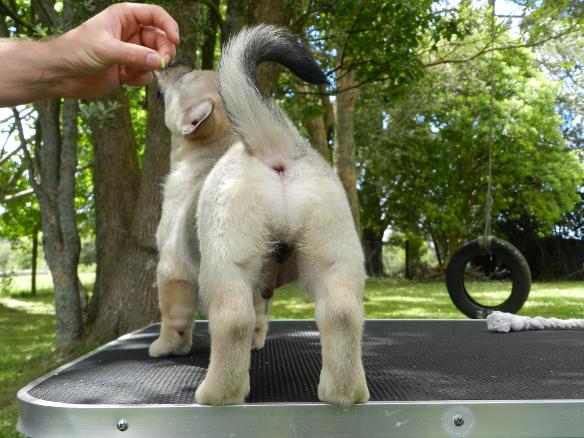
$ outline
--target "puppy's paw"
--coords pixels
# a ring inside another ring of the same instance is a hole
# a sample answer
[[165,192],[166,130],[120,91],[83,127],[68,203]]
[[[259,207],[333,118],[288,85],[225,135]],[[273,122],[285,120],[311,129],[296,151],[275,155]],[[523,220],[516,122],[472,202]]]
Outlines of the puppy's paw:
[[191,348],[192,342],[189,338],[182,339],[179,337],[170,339],[164,336],[161,336],[151,344],[149,348],[149,355],[152,357],[157,357],[173,355],[185,355],[189,353]]
[[323,369],[321,373],[320,381],[318,387],[318,396],[321,401],[346,407],[352,404],[360,403],[364,403],[369,400],[369,394],[363,370],[356,371],[353,377],[349,377],[340,379],[336,379],[328,372]]
[[249,374],[242,383],[227,386],[222,384],[215,384],[207,378],[200,384],[195,393],[195,402],[199,404],[218,406],[237,404],[241,404],[245,402],[245,397],[250,393]]

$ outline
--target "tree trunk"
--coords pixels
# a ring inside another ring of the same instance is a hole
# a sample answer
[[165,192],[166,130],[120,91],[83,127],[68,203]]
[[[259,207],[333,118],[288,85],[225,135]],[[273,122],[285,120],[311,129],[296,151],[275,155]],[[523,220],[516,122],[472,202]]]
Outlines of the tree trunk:
[[240,30],[247,22],[246,13],[247,12],[248,0],[227,0],[226,22],[225,31],[221,33],[221,42],[222,46],[228,41],[230,37]]
[[[143,168],[140,186],[135,188],[131,211],[126,211],[123,205],[112,206],[126,219],[123,223],[126,228],[121,239],[118,252],[107,256],[112,259],[103,261],[98,255],[98,264],[110,265],[106,289],[100,287],[100,299],[92,336],[98,338],[111,338],[159,319],[156,282],[157,252],[155,238],[156,229],[160,218],[161,200],[161,184],[169,169],[170,136],[164,124],[163,110],[157,99],[157,85],[153,84],[148,89],[148,116],[146,142],[143,160]],[[103,204],[98,205],[96,196],[96,210],[102,210],[101,217],[111,217],[113,212],[108,210],[103,211]],[[109,181],[105,189],[115,191],[114,185]],[[112,139],[110,147],[123,147]],[[104,185],[103,181],[96,179],[96,185]],[[129,157],[132,146],[126,146]],[[120,178],[120,175],[110,175],[111,178]],[[137,151],[133,146],[133,158]],[[129,131],[117,135],[127,135]]]
[[6,15],[2,14],[0,14],[0,38],[6,38],[10,36],[10,34],[7,28],[6,23]]
[[80,250],[80,244],[76,223],[74,200],[75,190],[75,174],[77,162],[77,118],[78,106],[76,100],[64,100],[62,120],[63,133],[61,137],[60,118],[61,104],[59,100],[50,100],[37,103],[36,107],[38,112],[42,143],[38,156],[40,184],[35,184],[35,192],[38,196],[42,220],[43,243],[46,259],[52,275],[55,292],[56,334],[57,348],[61,350],[68,349],[81,337],[83,331],[77,279],[77,268]]
[[31,275],[31,295],[36,297],[36,280],[37,272],[38,250],[38,229],[35,227],[33,231],[32,240],[32,246]]
[[334,168],[344,187],[348,198],[356,228],[359,233],[360,229],[359,203],[356,185],[355,160],[354,127],[354,112],[356,99],[359,93],[358,88],[350,88],[354,86],[353,72],[340,67],[337,71],[337,86],[342,90],[347,90],[339,93],[336,97],[336,118],[335,129],[336,139],[333,157]]
[[120,88],[101,99],[107,105],[117,104],[118,108],[110,120],[90,120],[94,150],[94,190],[96,217],[96,280],[89,313],[89,320],[94,321],[99,313],[102,299],[108,300],[106,295],[110,293],[112,286],[115,282],[114,275],[120,264],[120,256],[128,239],[135,211],[139,185],[139,173],[136,144],[133,135],[131,118],[127,98]]
[[[316,111],[312,110],[304,112],[303,119],[303,124],[307,130],[310,141],[312,145],[321,155],[328,162],[330,158],[329,155],[329,138],[328,134],[331,127],[327,122],[331,123],[330,118],[324,117],[327,107],[323,104],[325,100],[329,102],[328,109],[330,109],[330,103],[328,95],[324,95],[320,98],[315,95],[309,94],[313,89],[310,85],[303,83],[297,87],[300,92],[305,93],[305,104],[309,107],[322,106],[322,111]],[[325,91],[324,86],[319,86],[319,90],[324,93]]]
[[405,243],[405,278],[410,280],[413,279],[412,264],[412,257],[411,244],[410,240],[406,240]]
[[212,8],[214,8],[218,13],[220,0],[209,0],[209,2],[212,6],[208,6],[206,17],[206,23],[204,31],[204,39],[201,52],[202,63],[201,68],[204,69],[212,70],[214,66],[214,61],[218,26],[219,28],[218,18]]
[[[250,0],[246,25],[253,25],[261,23],[278,25],[283,26],[289,26],[295,15],[295,10],[289,2],[281,0]],[[278,81],[279,76],[282,70],[282,66],[272,62],[267,62],[260,65],[257,70],[257,79],[263,92],[269,95]]]
[[[83,330],[79,299],[79,290],[77,280],[77,268],[80,251],[80,242],[76,225],[75,196],[75,176],[77,164],[77,146],[78,130],[77,125],[78,101],[66,99],[62,105],[60,99],[36,102],[35,107],[38,114],[36,125],[34,159],[26,150],[25,159],[27,163],[30,183],[38,199],[41,215],[41,226],[45,256],[53,281],[55,301],[56,329],[56,345],[58,350],[67,350],[73,347],[81,337]],[[54,9],[54,0],[33,0],[32,7],[42,23],[50,29],[62,24],[58,15]],[[22,126],[19,119],[18,125],[21,142],[26,147]],[[70,2],[65,2],[64,13],[67,17],[70,13]]]
[[443,265],[444,263],[441,251],[440,250],[438,242],[437,243],[436,239],[432,238],[432,240],[435,252],[439,267],[440,268],[442,269],[444,267]]
[[365,264],[367,275],[371,276],[380,277],[384,276],[384,270],[382,254],[383,245],[382,236],[378,235],[374,230],[367,228],[363,231],[362,241],[365,257]]
[[177,21],[180,29],[181,37],[181,43],[177,48],[177,56],[179,60],[186,60],[188,65],[194,67],[198,66],[197,61],[197,56],[199,29],[202,23],[198,18],[200,14],[201,4],[200,2],[189,0],[177,0],[169,10],[171,14]]

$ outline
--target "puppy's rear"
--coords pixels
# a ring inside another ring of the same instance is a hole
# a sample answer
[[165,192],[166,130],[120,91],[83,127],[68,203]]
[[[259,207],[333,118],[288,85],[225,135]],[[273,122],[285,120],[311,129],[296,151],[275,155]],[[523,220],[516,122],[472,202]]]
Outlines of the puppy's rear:
[[205,379],[196,392],[196,402],[204,404],[224,404],[241,403],[249,392],[250,345],[256,348],[260,334],[266,337],[268,304],[258,295],[256,286],[261,279],[266,255],[273,250],[273,242],[286,242],[295,248],[299,282],[313,294],[315,301],[315,318],[321,334],[322,366],[318,388],[319,400],[344,405],[366,401],[369,396],[361,358],[364,270],[363,255],[345,192],[339,179],[321,156],[311,147],[276,104],[260,92],[255,76],[256,67],[260,62],[271,60],[285,65],[303,79],[316,83],[325,82],[325,78],[309,52],[286,31],[270,26],[262,26],[242,31],[225,47],[218,74],[219,91],[230,120],[240,138],[217,163],[205,181],[197,208],[197,222],[201,259],[199,282],[201,297],[208,304],[211,339],[210,365]]
[[285,30],[274,26],[263,25],[243,30],[225,46],[218,71],[218,88],[226,110],[234,129],[242,139],[250,153],[260,158],[266,155],[282,155],[282,158],[296,158],[303,155],[309,145],[300,135],[297,129],[273,100],[262,94],[256,78],[256,69],[259,64],[266,61],[273,61],[284,65],[300,78],[314,84],[327,83],[326,77],[318,66],[311,53],[295,38]]

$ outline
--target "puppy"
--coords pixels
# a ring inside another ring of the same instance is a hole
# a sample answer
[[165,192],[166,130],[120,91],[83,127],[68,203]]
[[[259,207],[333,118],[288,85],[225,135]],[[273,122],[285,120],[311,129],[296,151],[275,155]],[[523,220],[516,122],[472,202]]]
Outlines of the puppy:
[[337,176],[274,102],[260,92],[256,79],[256,66],[265,61],[280,62],[301,78],[313,83],[325,82],[325,78],[309,52],[286,31],[272,26],[259,26],[241,32],[228,43],[223,52],[217,77],[220,100],[214,92],[212,72],[188,72],[178,67],[165,74],[161,81],[166,107],[165,121],[172,134],[171,172],[165,185],[162,218],[157,235],[160,254],[158,277],[162,322],[161,335],[150,347],[150,355],[183,354],[190,350],[192,320],[197,294],[201,297],[208,310],[211,339],[211,357],[207,375],[196,391],[197,403],[216,405],[242,403],[249,392],[250,347],[262,348],[267,330],[266,301],[259,292],[268,265],[271,286],[274,282],[274,260],[281,261],[275,251],[283,245],[294,248],[294,262],[300,282],[313,294],[316,305],[315,318],[321,334],[323,365],[317,390],[320,400],[342,405],[364,402],[369,398],[361,357],[364,275],[363,255],[344,190]]

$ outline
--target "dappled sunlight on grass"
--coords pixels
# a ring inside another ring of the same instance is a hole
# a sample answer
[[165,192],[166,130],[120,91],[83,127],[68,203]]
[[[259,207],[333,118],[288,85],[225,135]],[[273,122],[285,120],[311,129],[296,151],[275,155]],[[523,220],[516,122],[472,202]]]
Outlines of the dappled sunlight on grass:
[[[30,298],[26,300],[18,299],[10,297],[4,297],[0,296],[0,305],[4,306],[11,309],[23,311],[28,314],[41,315],[54,315],[54,306],[52,302],[51,303],[39,301],[35,301]],[[0,316],[0,323],[2,323],[2,320]]]
[[49,365],[57,362],[52,356],[54,352],[55,330],[55,320],[53,314],[29,313],[27,307],[10,308],[1,303],[0,305],[0,406],[12,399],[17,389],[27,383],[30,379],[38,376],[39,366],[48,361]]
[[450,301],[447,290],[443,283],[433,282],[421,282],[387,279],[369,279],[366,286],[365,297],[365,308],[366,318],[373,319],[429,318],[448,319],[465,317],[454,306]]
[[[461,319],[467,318],[452,303],[445,285],[442,281],[421,282],[379,278],[367,279],[364,303],[366,317],[372,319],[414,318]],[[580,317],[584,318],[584,282],[556,282],[552,283],[534,283],[529,299],[520,314],[532,316],[540,315],[547,317],[554,316],[562,318]],[[280,319],[284,318],[301,319],[314,318],[314,304],[305,300],[305,291],[296,284],[292,284],[276,290],[270,315],[271,319]],[[509,295],[511,288],[509,282],[468,282],[467,287],[473,298],[486,305],[495,305],[504,301]]]
[[23,437],[23,435],[19,434],[16,429],[16,420],[18,416],[18,403],[15,398],[12,402],[5,407],[0,407],[0,433],[3,438],[10,438]]
[[530,316],[536,316],[566,318],[584,318],[584,282],[566,282],[562,283],[537,283],[533,286],[528,299],[520,314]]
[[[37,296],[30,295],[30,276],[16,276],[12,278],[9,293],[0,294],[0,437],[20,437],[14,428],[19,408],[16,401],[16,392],[23,386],[69,360],[58,355],[55,350],[55,338],[54,295],[50,274],[40,274],[37,278]],[[81,272],[80,277],[85,286],[91,289],[96,274],[88,272]]]
[[289,284],[277,290],[272,301],[272,305],[269,313],[270,315],[270,319],[310,319],[314,317],[314,302],[306,299],[306,292],[298,284]]
[[[30,294],[31,282],[31,275],[16,275],[11,277],[11,295],[15,294]],[[43,272],[36,275],[36,286],[38,291],[52,290],[53,285],[51,274],[47,272]],[[79,272],[78,274],[79,278],[84,285],[90,289],[91,289],[95,280],[95,272]]]
[[512,282],[508,281],[491,281],[487,282],[469,281],[465,281],[465,287],[470,296],[476,301],[486,306],[494,306],[503,302],[510,296],[512,288]]

